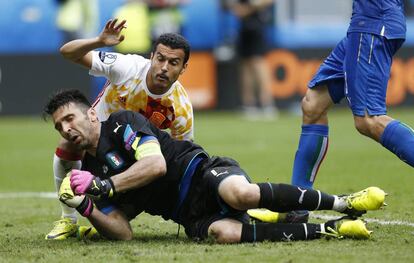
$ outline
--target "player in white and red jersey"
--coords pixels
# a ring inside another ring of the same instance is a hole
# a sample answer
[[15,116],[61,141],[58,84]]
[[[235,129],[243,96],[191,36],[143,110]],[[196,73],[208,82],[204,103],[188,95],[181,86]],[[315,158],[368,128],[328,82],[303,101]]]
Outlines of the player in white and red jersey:
[[162,129],[170,129],[171,134],[174,138],[190,140],[193,138],[193,116],[191,103],[183,86],[177,81],[172,83],[171,87],[159,95],[156,90],[149,88],[146,80],[152,64],[150,60],[138,55],[125,55],[117,53],[109,53],[92,51],[92,63],[90,74],[96,76],[104,76],[110,81],[95,101],[94,106],[99,116],[100,120],[104,121],[112,113],[122,109],[130,110],[141,113],[149,119],[153,124]]
[[[168,33],[160,36],[154,44],[150,60],[138,55],[126,55],[118,53],[94,51],[98,48],[116,45],[123,41],[125,37],[120,34],[126,23],[125,19],[119,23],[115,19],[108,21],[105,27],[98,37],[89,39],[78,39],[67,43],[61,47],[60,51],[64,57],[89,69],[90,74],[96,76],[104,76],[109,81],[93,105],[96,110],[100,121],[106,120],[111,113],[124,109],[141,113],[156,126],[162,129],[168,129],[174,138],[182,140],[193,140],[193,111],[191,103],[184,88],[177,79],[186,69],[190,53],[189,43],[181,35]],[[75,147],[70,141],[61,140],[55,153],[53,166],[56,189],[59,189],[62,181],[68,171],[81,167],[81,160],[83,152]],[[77,216],[75,210],[66,206],[62,205],[62,219],[57,221],[51,232],[46,235],[46,239],[64,239],[75,234],[77,230]]]

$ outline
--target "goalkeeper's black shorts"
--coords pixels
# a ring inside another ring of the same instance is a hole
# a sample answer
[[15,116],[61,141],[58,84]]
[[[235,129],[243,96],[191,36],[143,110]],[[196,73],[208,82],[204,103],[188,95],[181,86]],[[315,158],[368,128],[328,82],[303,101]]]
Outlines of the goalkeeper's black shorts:
[[218,191],[219,184],[226,178],[233,175],[244,176],[250,183],[250,179],[245,172],[241,169],[236,161],[230,158],[222,157],[212,157],[201,164],[194,174],[189,191],[182,208],[180,212],[180,220],[185,229],[187,236],[193,239],[202,240],[206,238],[208,234],[208,227],[214,222],[221,219],[230,218],[247,223],[249,218],[246,212],[234,209],[225,203],[220,197]]

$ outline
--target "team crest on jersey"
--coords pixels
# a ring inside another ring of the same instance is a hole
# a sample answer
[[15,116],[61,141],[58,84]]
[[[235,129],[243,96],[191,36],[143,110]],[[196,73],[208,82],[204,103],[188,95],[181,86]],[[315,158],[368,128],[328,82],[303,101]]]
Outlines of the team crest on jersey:
[[163,122],[164,122],[166,118],[162,113],[158,112],[153,112],[151,116],[149,118],[150,122],[156,126],[159,127],[161,127]]
[[169,106],[163,105],[161,99],[154,99],[150,97],[148,97],[147,108],[146,106],[145,112],[142,110],[140,110],[140,113],[144,115],[146,118],[150,120],[150,122],[156,126],[161,129],[166,129],[171,127],[172,123],[175,119],[175,115],[173,106]]
[[123,138],[125,144],[125,148],[126,150],[130,150],[137,136],[137,132],[134,132],[130,126],[129,124],[128,124],[124,131]]
[[106,154],[106,160],[114,170],[122,168],[124,164],[124,161],[117,152],[110,152]]
[[115,62],[117,57],[116,55],[112,53],[108,53],[101,51],[99,53],[99,57],[101,61],[105,64],[111,64]]
[[124,108],[126,105],[126,97],[122,96],[118,96],[118,100],[123,106]]

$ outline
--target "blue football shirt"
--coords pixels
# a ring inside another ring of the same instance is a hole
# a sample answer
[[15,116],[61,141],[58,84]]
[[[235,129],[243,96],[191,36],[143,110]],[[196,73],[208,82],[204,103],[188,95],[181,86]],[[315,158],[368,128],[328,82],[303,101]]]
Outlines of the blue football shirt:
[[348,33],[357,32],[370,33],[384,36],[388,39],[392,39],[405,38],[406,32],[406,25],[402,0],[353,0],[353,11]]

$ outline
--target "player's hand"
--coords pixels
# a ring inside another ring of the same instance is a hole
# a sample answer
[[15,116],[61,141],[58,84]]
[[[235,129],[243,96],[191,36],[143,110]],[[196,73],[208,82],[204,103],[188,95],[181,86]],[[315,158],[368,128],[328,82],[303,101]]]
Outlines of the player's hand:
[[70,185],[73,190],[76,194],[81,194],[79,195],[87,194],[99,197],[112,197],[114,193],[114,189],[113,184],[111,179],[102,180],[98,177],[96,177],[88,171],[85,171],[73,169],[71,173],[70,180]]
[[115,20],[110,19],[106,24],[105,27],[98,37],[101,42],[106,46],[112,46],[116,45],[120,43],[124,40],[125,36],[121,35],[121,31],[125,28],[126,28],[126,20],[122,20],[121,22],[117,24],[118,19],[113,19]]
[[60,201],[70,207],[74,208],[82,215],[86,217],[87,217],[91,214],[93,209],[93,205],[92,200],[88,197],[84,195],[75,195],[72,190],[70,184],[70,177],[68,176],[63,179],[63,180],[58,193]]

